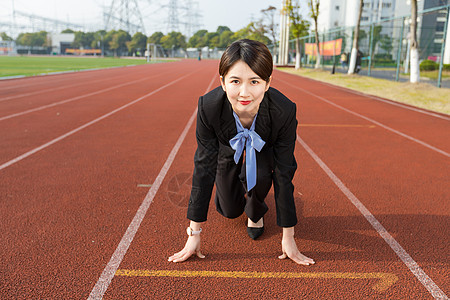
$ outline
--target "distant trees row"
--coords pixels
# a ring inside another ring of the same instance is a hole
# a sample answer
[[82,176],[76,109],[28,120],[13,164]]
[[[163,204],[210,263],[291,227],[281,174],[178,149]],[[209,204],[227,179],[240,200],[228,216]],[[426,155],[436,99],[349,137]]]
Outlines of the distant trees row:
[[[188,41],[182,33],[173,31],[165,35],[161,32],[156,32],[148,37],[139,31],[132,36],[127,32],[123,30],[113,30],[109,31],[101,30],[94,32],[90,32],[74,31],[68,28],[60,33],[74,33],[75,37],[71,47],[75,48],[94,49],[102,49],[115,53],[128,53],[130,54],[142,52],[146,49],[147,43],[158,44],[167,50],[172,49],[201,48],[205,47],[214,48],[226,48],[229,44],[238,39],[247,38],[257,40],[267,44],[273,42],[270,38],[265,35],[269,33],[261,22],[251,22],[245,27],[235,32],[231,31],[229,27],[225,26],[219,26],[215,32],[209,32],[206,30],[198,30]],[[47,31],[29,33],[20,33],[15,42],[19,45],[28,46],[50,47],[51,43],[47,36]],[[3,40],[13,40],[5,34],[1,32]]]
[[[206,30],[199,30],[193,36],[188,39],[180,32],[171,32],[165,35],[161,32],[156,32],[148,37],[139,31],[132,36],[127,32],[123,30],[114,30],[108,31],[102,30],[91,32],[74,31],[70,29],[66,29],[61,33],[75,33],[75,39],[71,46],[72,48],[101,49],[115,53],[125,53],[132,54],[145,51],[148,43],[161,45],[165,50],[174,49],[201,48],[205,47],[214,48],[225,48],[231,43],[239,39],[246,38],[260,41],[266,44],[275,44],[277,35],[277,24],[274,22],[277,9],[271,5],[266,9],[261,10],[261,19],[251,22],[243,28],[235,32],[231,31],[229,27],[225,26],[219,26],[215,32],[209,32]],[[22,33],[17,37],[16,41],[17,45],[47,47],[52,43],[48,39],[47,32],[42,31],[31,33]],[[3,40],[13,40],[4,33],[0,33]]]

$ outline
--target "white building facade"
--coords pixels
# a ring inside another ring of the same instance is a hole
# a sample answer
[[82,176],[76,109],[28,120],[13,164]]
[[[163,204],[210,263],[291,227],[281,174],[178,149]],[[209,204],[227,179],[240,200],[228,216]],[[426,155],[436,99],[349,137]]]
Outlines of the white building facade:
[[[318,28],[320,32],[322,32],[341,27],[351,27],[357,24],[360,0],[322,0],[320,6],[320,12],[318,20]],[[396,8],[396,0],[365,0],[361,20],[361,25],[371,24],[371,23],[382,20],[392,18],[395,16]]]
[[[401,17],[409,16],[411,13],[411,0],[364,0],[364,3],[360,26],[367,32],[367,25],[381,22],[382,28],[381,35],[386,35],[393,38],[394,43],[400,37],[402,25]],[[447,18],[445,9],[441,12],[426,14],[418,17],[417,30],[417,38],[420,50],[420,60],[430,58],[440,60],[442,43],[444,39],[444,26]],[[356,25],[358,17],[360,0],[321,0],[319,12],[318,29],[320,33],[339,28],[350,28]],[[418,0],[417,4],[418,12],[425,10],[450,4],[450,0]],[[403,26],[403,47],[407,47],[407,40],[409,29],[410,20],[406,17]],[[450,41],[447,37],[443,58],[445,63],[450,63]],[[450,22],[447,21],[447,35],[450,36]],[[344,51],[349,51],[350,43],[347,43]],[[395,58],[397,54],[394,50],[391,55]],[[387,21],[396,18],[400,20],[392,21]],[[383,52],[378,45],[377,50]]]

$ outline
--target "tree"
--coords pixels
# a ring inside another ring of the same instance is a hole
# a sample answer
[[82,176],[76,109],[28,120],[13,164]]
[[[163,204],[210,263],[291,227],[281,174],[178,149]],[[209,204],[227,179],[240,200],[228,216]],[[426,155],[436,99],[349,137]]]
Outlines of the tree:
[[393,47],[393,43],[392,39],[389,35],[383,34],[385,35],[382,35],[379,41],[380,43],[380,48],[384,50],[386,53],[390,53],[392,51]]
[[131,40],[131,41],[126,42],[126,45],[130,53],[136,53],[134,52],[138,50],[142,50],[146,49],[147,36],[140,32],[138,32],[134,34]]
[[355,70],[358,52],[358,45],[360,28],[360,24],[363,8],[364,5],[363,0],[360,0],[360,5],[357,23],[355,27],[354,33],[353,44],[348,71],[348,74],[353,74]]
[[310,15],[313,20],[314,20],[315,28],[314,33],[315,31],[315,38],[317,50],[317,58],[315,66],[316,69],[321,67],[320,66],[321,62],[320,45],[319,37],[318,32],[318,18],[319,14],[320,0],[310,0],[309,4],[310,10]]
[[[265,28],[265,31],[270,33],[270,34],[272,38],[272,44],[275,48],[276,41],[277,43],[276,26],[277,26],[274,19],[276,11],[276,7],[272,6],[270,6],[266,9],[261,10],[264,16],[263,15],[263,20],[261,20],[261,22]],[[264,22],[264,19],[269,21],[267,23]]]
[[178,32],[173,31],[163,37],[162,36],[161,43],[163,47],[163,48],[168,49],[173,49],[171,48],[177,49],[181,48],[185,50],[187,45],[185,36]]
[[210,48],[217,48],[219,44],[220,36],[217,32],[209,32],[203,37],[204,41],[204,44]]
[[216,31],[220,36],[223,32],[230,31],[232,30],[229,27],[225,26],[218,26],[217,30]]
[[233,35],[234,33],[230,30],[226,31],[224,31],[220,34],[219,39],[219,43],[218,48],[225,48],[233,42]]
[[289,1],[288,5],[286,7],[287,13],[290,19],[291,25],[290,31],[296,40],[296,61],[295,68],[298,69],[301,67],[301,51],[300,38],[304,36],[308,35],[309,26],[310,26],[309,22],[303,19],[300,13],[300,4],[298,0],[293,3],[293,1]]
[[118,34],[116,33],[114,33],[111,37],[111,39],[108,43],[110,49],[114,51],[114,55],[116,58],[117,54],[117,49],[120,47],[119,42]]
[[0,35],[0,40],[7,41],[12,41],[13,39],[4,32],[1,32]]
[[164,35],[162,32],[157,32],[153,33],[148,39],[147,42],[153,44],[161,44],[161,40]]
[[104,40],[105,44],[108,44],[110,49],[114,51],[114,56],[117,56],[117,54],[126,50],[126,42],[131,40],[131,37],[128,32],[126,32],[122,30],[114,31],[116,30],[110,30],[106,35]]
[[411,13],[410,36],[410,64],[411,68],[410,77],[410,83],[416,83],[420,81],[419,64],[419,55],[417,39],[417,0],[411,0]]
[[264,33],[263,28],[262,28],[253,22],[251,22],[245,27],[234,33],[232,37],[233,40],[245,39],[249,39],[256,40],[265,44],[269,44],[270,43],[270,39],[265,36]]
[[76,31],[75,34],[74,42],[72,42],[71,46],[75,48],[90,48],[92,44],[92,43],[95,39],[95,36],[93,32],[87,32],[87,33],[80,31]]
[[382,38],[381,32],[382,30],[382,26],[380,25],[378,25],[373,27],[373,34],[372,39],[373,43],[372,45],[373,49],[375,49],[378,43]]
[[93,33],[93,39],[90,46],[92,49],[96,48],[100,48],[104,49],[106,45],[104,39],[107,33],[105,30],[99,30]]
[[74,30],[68,28],[68,29],[63,30],[61,33],[75,33],[75,31],[72,31]]
[[22,33],[17,37],[16,41],[18,45],[21,45],[33,47],[43,47],[48,46],[47,33],[46,31],[39,31],[41,32],[29,33]]
[[207,30],[199,30],[189,39],[188,44],[189,47],[198,48],[202,48],[206,46],[205,42],[204,37],[208,32]]

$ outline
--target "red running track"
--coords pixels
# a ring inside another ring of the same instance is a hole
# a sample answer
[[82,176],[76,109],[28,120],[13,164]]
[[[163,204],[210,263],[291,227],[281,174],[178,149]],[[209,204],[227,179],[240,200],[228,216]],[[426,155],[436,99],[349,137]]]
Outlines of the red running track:
[[195,127],[192,123],[198,97],[217,85],[217,62],[203,60],[150,65],[12,80],[0,81],[0,230],[1,234],[0,297],[7,299],[51,298],[164,299],[206,298],[325,299],[445,299],[450,292],[449,275],[449,188],[450,117],[378,99],[333,86],[275,71],[273,85],[297,103],[299,126],[296,153],[299,169],[294,179],[297,209],[300,221],[296,228],[296,239],[301,251],[316,260],[315,266],[299,266],[290,261],[276,259],[280,253],[281,229],[276,226],[273,193],[269,193],[267,201],[270,210],[265,218],[266,231],[261,240],[253,241],[246,236],[245,217],[230,220],[220,217],[211,204],[208,222],[204,225],[202,248],[207,257],[203,260],[195,258],[179,265],[167,262],[168,256],[181,249],[186,239],[186,209],[195,148]]

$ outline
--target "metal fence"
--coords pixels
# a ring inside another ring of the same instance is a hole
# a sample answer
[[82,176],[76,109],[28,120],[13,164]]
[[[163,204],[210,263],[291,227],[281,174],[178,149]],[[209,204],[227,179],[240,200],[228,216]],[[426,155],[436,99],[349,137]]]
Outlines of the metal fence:
[[[403,16],[397,18],[387,19],[360,27],[359,49],[362,53],[361,74],[376,77],[399,81],[409,81],[409,46],[410,16]],[[431,60],[436,62],[438,70],[437,79],[430,79],[421,75],[421,81],[429,81],[439,87],[443,86],[450,87],[450,80],[446,79],[444,83],[442,79],[443,61],[447,26],[450,4],[418,12],[417,40],[419,45],[420,61]],[[347,72],[346,65],[340,61],[341,53],[346,53],[349,58],[353,41],[354,27],[334,29],[324,33],[320,33],[319,37],[320,43],[342,39],[342,51],[334,55],[322,56],[322,68],[331,69],[334,64],[337,72]],[[302,62],[304,66],[313,67],[315,63],[315,57],[305,53],[305,44],[315,43],[315,35],[310,35],[301,38],[301,44]],[[289,63],[294,65],[295,57],[295,40],[290,40],[289,45]],[[276,56],[276,47],[269,46]]]

